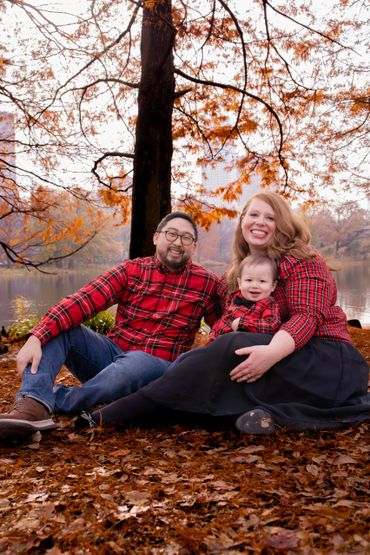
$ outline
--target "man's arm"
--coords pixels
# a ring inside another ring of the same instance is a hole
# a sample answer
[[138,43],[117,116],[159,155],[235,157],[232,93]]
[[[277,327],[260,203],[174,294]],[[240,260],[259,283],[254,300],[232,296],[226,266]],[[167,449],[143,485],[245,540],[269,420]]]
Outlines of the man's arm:
[[31,373],[36,374],[42,355],[42,346],[54,337],[82,323],[101,311],[116,303],[126,284],[126,275],[124,263],[102,274],[90,282],[75,293],[63,299],[51,307],[38,324],[30,330],[30,336],[25,344],[20,350],[17,356],[17,371],[21,378],[27,365],[31,364]]
[[226,300],[228,293],[226,282],[221,278],[217,278],[217,284],[215,292],[207,307],[207,311],[204,316],[204,319],[208,326],[212,328],[217,320],[221,319],[226,307]]
[[51,307],[38,324],[30,330],[30,333],[38,338],[43,346],[54,337],[58,336],[59,334],[79,325],[104,310],[117,303],[121,296],[127,282],[126,265],[124,263],[102,274],[84,286],[75,293],[66,297]]

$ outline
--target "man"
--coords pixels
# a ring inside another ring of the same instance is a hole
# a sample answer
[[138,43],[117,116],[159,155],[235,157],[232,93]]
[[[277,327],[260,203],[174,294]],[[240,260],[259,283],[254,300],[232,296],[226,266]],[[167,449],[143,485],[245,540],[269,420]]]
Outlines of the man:
[[[12,411],[0,416],[0,439],[17,439],[37,431],[50,430],[58,427],[50,416],[54,412],[76,414],[96,404],[106,403],[133,392],[163,374],[171,362],[180,354],[190,349],[202,318],[211,326],[221,314],[220,295],[224,293],[219,278],[191,261],[198,238],[197,228],[192,218],[185,213],[174,212],[162,219],[154,235],[155,255],[126,261],[96,278],[78,291],[54,305],[31,331],[31,335],[17,355],[17,371],[23,379]],[[106,337],[96,333],[81,324],[99,312],[117,304],[115,326]],[[53,385],[63,363],[83,385],[75,387]]]

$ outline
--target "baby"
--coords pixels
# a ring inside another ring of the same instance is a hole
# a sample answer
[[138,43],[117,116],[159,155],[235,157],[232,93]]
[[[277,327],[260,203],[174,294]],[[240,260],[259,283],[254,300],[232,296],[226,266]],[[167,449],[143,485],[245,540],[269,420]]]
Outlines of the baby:
[[239,290],[234,294],[226,307],[222,317],[215,323],[210,332],[210,340],[214,339],[220,335],[234,331],[243,331],[274,334],[279,328],[281,321],[277,305],[271,295],[277,285],[277,267],[275,261],[265,255],[253,254],[244,258],[240,265],[238,280]]

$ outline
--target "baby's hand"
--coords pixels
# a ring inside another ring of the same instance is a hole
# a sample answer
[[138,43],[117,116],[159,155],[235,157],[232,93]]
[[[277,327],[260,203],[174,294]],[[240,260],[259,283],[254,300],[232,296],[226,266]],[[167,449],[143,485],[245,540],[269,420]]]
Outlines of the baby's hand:
[[235,319],[234,320],[231,325],[231,326],[234,331],[238,331],[240,319],[240,317]]

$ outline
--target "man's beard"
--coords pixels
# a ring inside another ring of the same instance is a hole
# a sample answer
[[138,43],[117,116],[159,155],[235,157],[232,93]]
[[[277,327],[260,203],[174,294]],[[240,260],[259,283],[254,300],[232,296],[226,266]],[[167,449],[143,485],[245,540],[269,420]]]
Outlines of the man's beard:
[[183,268],[187,263],[190,257],[186,257],[183,250],[179,251],[181,255],[181,258],[175,260],[171,258],[171,253],[170,249],[167,249],[167,251],[165,255],[161,255],[159,256],[161,263],[167,267],[172,270],[177,270]]

